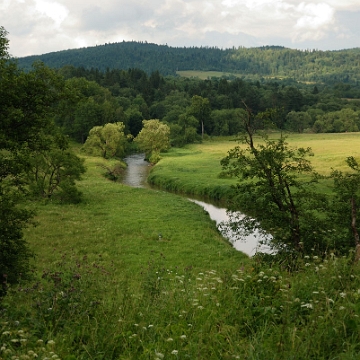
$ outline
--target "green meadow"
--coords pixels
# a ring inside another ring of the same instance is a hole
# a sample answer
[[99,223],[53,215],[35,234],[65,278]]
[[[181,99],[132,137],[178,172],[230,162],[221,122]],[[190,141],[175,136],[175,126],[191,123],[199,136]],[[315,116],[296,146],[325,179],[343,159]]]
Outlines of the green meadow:
[[[78,185],[84,196],[83,202],[76,205],[62,205],[53,203],[33,204],[37,211],[36,226],[27,228],[24,234],[31,248],[35,252],[33,278],[12,287],[0,305],[0,359],[158,359],[355,359],[360,357],[360,289],[359,264],[354,264],[350,257],[339,257],[331,252],[325,260],[313,255],[298,259],[296,271],[290,273],[287,268],[259,257],[251,259],[236,250],[221,237],[214,223],[200,207],[180,196],[159,190],[131,188],[105,179],[103,165],[111,167],[115,163],[86,156],[87,172]],[[220,160],[236,142],[223,138],[168,151],[152,170],[150,176],[159,186],[174,191],[219,199],[235,180],[219,178]],[[346,155],[359,157],[359,134],[290,135],[289,142],[295,146],[311,146],[315,153],[313,164],[318,171],[327,174],[332,167],[343,168]]]
[[[223,178],[219,176],[221,169],[220,160],[225,157],[230,149],[238,145],[245,146],[237,142],[235,138],[216,138],[200,144],[189,145],[184,148],[172,148],[166,153],[162,154],[162,160],[152,170],[149,177],[150,183],[166,190],[206,197],[215,200],[225,199],[230,194],[229,190],[230,186],[236,183],[236,179]],[[345,160],[350,155],[360,160],[360,133],[344,133],[342,134],[288,134],[287,141],[290,146],[297,147],[311,148],[314,154],[310,159],[314,169],[322,175],[329,175],[332,168],[344,171],[348,170]],[[269,134],[270,139],[280,137],[279,133]],[[256,140],[261,141],[260,137]]]

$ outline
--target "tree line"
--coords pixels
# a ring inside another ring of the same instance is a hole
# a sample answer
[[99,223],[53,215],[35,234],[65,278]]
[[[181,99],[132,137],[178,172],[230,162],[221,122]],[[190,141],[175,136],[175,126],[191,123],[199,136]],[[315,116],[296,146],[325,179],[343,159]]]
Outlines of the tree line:
[[360,131],[360,100],[351,97],[360,96],[356,87],[340,83],[333,86],[301,84],[289,81],[248,81],[237,78],[232,79],[218,78],[204,80],[175,77],[163,77],[158,70],[148,75],[145,71],[133,68],[126,70],[106,70],[78,68],[69,65],[57,70],[58,74],[64,77],[67,89],[73,94],[72,101],[65,100],[58,104],[55,122],[64,132],[75,140],[83,143],[92,127],[108,123],[123,122],[125,134],[135,136],[141,131],[143,120],[158,119],[167,124],[171,130],[170,136],[171,144],[177,146],[200,140],[206,136],[220,136],[235,135],[244,130],[240,115],[244,110],[243,101],[256,114],[271,108],[277,109],[270,120],[274,129],[295,132],[345,132]]
[[216,47],[174,47],[144,42],[126,41],[118,43],[112,43],[91,47],[67,50],[35,56],[30,56],[18,59],[20,68],[31,69],[32,62],[40,60],[52,68],[60,68],[67,65],[89,69],[93,68],[103,71],[107,69],[119,69],[138,68],[144,70],[148,75],[157,70],[164,76],[171,75],[175,76],[178,70],[219,71],[240,74],[254,80],[271,77],[282,77],[295,79],[296,81],[325,83],[331,85],[341,82],[358,85],[360,80],[359,69],[360,65],[359,56],[360,52],[359,48],[336,51],[302,50],[291,49],[278,46],[269,46],[253,48],[242,47],[227,49],[220,49]]

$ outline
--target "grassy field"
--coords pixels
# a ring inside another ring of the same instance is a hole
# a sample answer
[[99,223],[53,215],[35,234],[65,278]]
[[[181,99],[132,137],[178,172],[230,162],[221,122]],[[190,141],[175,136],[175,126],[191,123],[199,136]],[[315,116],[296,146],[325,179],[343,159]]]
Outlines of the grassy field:
[[71,253],[80,257],[85,255],[93,261],[98,261],[100,256],[105,265],[113,261],[122,277],[136,277],[150,261],[162,254],[164,266],[171,266],[180,268],[213,266],[214,270],[226,264],[236,264],[244,257],[233,249],[219,234],[214,223],[200,207],[181,197],[172,195],[165,192],[134,188],[107,180],[102,176],[103,169],[97,165],[104,161],[100,159],[87,157],[86,162],[88,170],[78,188],[85,194],[83,203],[76,205],[66,205],[46,204],[38,207],[37,227],[27,229],[25,235],[34,251],[38,253],[36,260],[36,268],[43,268],[57,262],[63,253]]
[[[152,170],[150,174],[149,181],[153,184],[170,191],[190,194],[207,197],[212,199],[219,200],[225,198],[229,193],[229,186],[236,183],[236,179],[220,178],[221,169],[220,160],[226,156],[228,151],[239,144],[232,138],[220,138],[207,141],[201,144],[192,144],[183,149],[173,148],[167,153],[162,154],[162,159]],[[290,134],[287,140],[291,147],[311,147],[314,154],[310,159],[316,171],[323,175],[329,175],[332,168],[344,171],[348,170],[345,161],[346,157],[351,156],[360,159],[360,133],[346,133],[344,134]],[[271,134],[269,138],[276,138],[280,134]]]
[[[325,260],[314,256],[299,257],[296,272],[291,272],[275,263],[251,259],[236,251],[220,237],[215,225],[201,208],[179,196],[160,191],[131,188],[106,180],[99,165],[104,160],[86,157],[88,171],[79,185],[84,194],[84,202],[77,205],[38,204],[37,227],[27,228],[25,235],[36,254],[34,278],[11,288],[8,294],[0,303],[0,359],[61,359],[65,360],[178,359],[355,359],[360,357],[360,285],[359,266],[346,257],[338,258],[332,253]],[[178,179],[179,184],[190,183],[198,193],[213,192],[204,188],[228,186],[231,180],[218,179],[219,161],[234,144],[225,139],[181,149],[172,149],[153,170]],[[339,136],[292,136],[291,143],[315,147],[322,151],[319,155],[329,159],[329,165],[342,164],[342,158],[335,150],[335,144],[347,155],[357,156],[357,135],[347,134]],[[319,168],[323,162],[316,156],[314,160]]]

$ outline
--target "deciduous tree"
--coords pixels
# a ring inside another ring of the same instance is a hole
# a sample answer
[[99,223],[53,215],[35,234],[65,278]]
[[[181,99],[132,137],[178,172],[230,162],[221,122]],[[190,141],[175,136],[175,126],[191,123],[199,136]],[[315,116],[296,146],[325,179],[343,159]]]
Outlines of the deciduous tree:
[[[270,230],[273,238],[270,244],[278,250],[284,250],[307,251],[315,245],[316,239],[311,237],[311,224],[314,224],[313,215],[313,208],[310,203],[316,201],[317,197],[310,187],[310,182],[299,178],[300,174],[305,174],[315,180],[315,174],[307,157],[312,155],[310,148],[291,148],[282,136],[274,140],[269,139],[264,133],[261,138],[259,144],[255,144],[254,127],[254,117],[248,108],[247,113],[243,119],[246,132],[242,139],[243,146],[238,146],[228,152],[228,156],[221,161],[225,174],[238,177],[239,181],[235,188],[235,195],[233,203],[229,205],[229,209],[238,211],[245,208],[250,214],[239,219],[235,217],[233,225],[237,230],[242,228],[246,230],[263,229]],[[316,225],[321,227],[320,222]]]
[[125,151],[126,137],[124,131],[125,125],[121,122],[116,123],[109,123],[102,126],[96,126],[91,129],[88,137],[84,145],[83,149],[88,153],[94,155],[101,156],[107,158],[120,157],[124,155]]
[[152,162],[157,162],[159,159],[160,152],[169,148],[170,146],[169,138],[170,134],[170,130],[169,126],[161,122],[157,119],[153,119],[149,120],[143,120],[143,128],[134,140],[142,151],[145,151],[146,157],[148,159]]

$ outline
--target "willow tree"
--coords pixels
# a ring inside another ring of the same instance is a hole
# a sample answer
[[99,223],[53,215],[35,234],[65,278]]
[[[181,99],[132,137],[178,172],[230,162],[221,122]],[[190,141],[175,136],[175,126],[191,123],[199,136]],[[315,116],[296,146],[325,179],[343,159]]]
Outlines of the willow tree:
[[153,119],[149,120],[143,120],[143,127],[139,134],[135,138],[134,140],[138,145],[141,150],[145,152],[146,159],[153,163],[159,162],[160,156],[160,152],[166,150],[170,147],[170,130],[169,126],[161,122],[157,119]]
[[125,153],[126,137],[124,133],[125,126],[121,121],[116,123],[109,123],[102,126],[96,126],[91,129],[88,137],[83,147],[84,151],[92,155],[101,156],[104,158],[122,157]]

